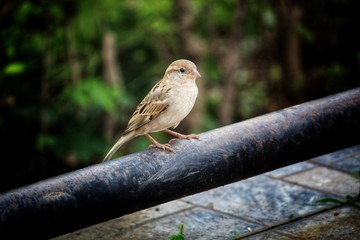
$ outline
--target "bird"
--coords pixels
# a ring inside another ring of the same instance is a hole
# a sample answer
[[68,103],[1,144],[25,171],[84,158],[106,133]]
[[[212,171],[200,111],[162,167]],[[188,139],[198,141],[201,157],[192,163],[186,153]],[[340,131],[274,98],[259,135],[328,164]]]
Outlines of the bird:
[[[170,128],[175,129],[179,124],[190,112],[195,104],[198,93],[198,88],[196,84],[196,79],[202,77],[193,61],[183,59],[179,59],[171,63],[166,70],[162,79],[153,86],[153,87],[136,108],[130,119],[126,128],[117,142],[113,146],[106,155],[103,161],[110,160],[115,152],[125,143],[138,136],[145,135],[152,143],[148,148],[157,148],[175,153],[175,150],[168,144],[179,139],[199,139],[199,136],[195,134],[184,135],[169,129]],[[170,143],[163,144],[156,141],[149,133],[159,132],[164,131],[176,137],[168,142]]]

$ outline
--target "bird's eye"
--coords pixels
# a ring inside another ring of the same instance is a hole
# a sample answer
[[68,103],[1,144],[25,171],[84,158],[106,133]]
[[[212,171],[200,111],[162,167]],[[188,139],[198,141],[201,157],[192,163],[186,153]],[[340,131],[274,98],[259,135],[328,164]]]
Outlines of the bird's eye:
[[185,69],[184,68],[180,68],[180,72],[183,73],[185,72]]

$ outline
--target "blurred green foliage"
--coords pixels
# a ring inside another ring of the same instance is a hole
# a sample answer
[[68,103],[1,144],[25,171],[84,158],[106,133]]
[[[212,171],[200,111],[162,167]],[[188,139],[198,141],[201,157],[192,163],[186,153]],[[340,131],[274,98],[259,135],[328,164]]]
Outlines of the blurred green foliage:
[[24,72],[26,68],[25,65],[19,62],[15,62],[11,63],[8,63],[10,64],[6,65],[3,71],[4,75],[11,75],[20,74]]
[[112,113],[116,111],[119,104],[123,104],[127,103],[125,94],[123,93],[122,89],[118,88],[114,88],[104,83],[99,79],[93,78],[88,79],[84,79],[76,85],[72,85],[66,88],[59,97],[60,104],[63,108],[66,104],[66,109],[72,109],[72,108],[76,111],[106,111]]
[[[189,0],[165,1],[146,0],[133,1],[99,0],[59,1],[32,0],[18,1],[3,0],[0,4],[0,134],[4,143],[1,149],[2,166],[0,173],[1,191],[99,162],[124,129],[136,105],[161,77],[169,63],[178,58],[189,58],[197,64],[203,76],[199,85],[201,98],[196,110],[199,115],[191,115],[192,121],[180,123],[179,131],[200,132],[309,100],[358,86],[359,82],[360,56],[359,37],[355,34],[357,27],[357,1],[248,1],[225,0],[219,1]],[[150,142],[144,137],[139,137],[128,143],[116,154],[121,155],[145,149]],[[106,46],[105,39],[111,33],[115,38],[115,44],[110,48],[115,57],[109,63],[105,53]],[[223,104],[231,106],[229,114],[230,122],[221,122]],[[228,83],[234,95],[230,102],[224,102]],[[160,142],[165,142],[170,138],[165,133],[153,134]],[[239,59],[234,65],[229,59]]]

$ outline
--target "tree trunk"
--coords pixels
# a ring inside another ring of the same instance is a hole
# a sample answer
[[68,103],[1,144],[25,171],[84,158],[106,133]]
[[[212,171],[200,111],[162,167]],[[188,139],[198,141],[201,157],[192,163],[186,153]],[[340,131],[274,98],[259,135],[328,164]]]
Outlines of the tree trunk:
[[223,78],[222,96],[222,100],[220,104],[218,113],[220,125],[226,125],[232,123],[234,119],[234,109],[237,92],[236,87],[236,81],[242,60],[242,55],[240,48],[242,33],[240,26],[242,25],[246,6],[244,1],[237,1],[234,12],[232,24],[230,31],[224,36],[216,31],[214,30],[215,26],[210,26],[211,39],[213,39],[211,42],[212,47],[211,48],[219,66],[219,70]]
[[72,30],[72,22],[70,19],[66,24],[65,30],[67,43],[67,50],[68,62],[70,70],[70,77],[71,81],[73,84],[77,84],[81,81],[82,77],[81,69],[81,65],[77,48],[74,38]]
[[[122,77],[121,70],[117,61],[116,41],[115,35],[111,31],[106,31],[103,37],[102,51],[103,67],[103,71],[104,81],[109,85],[115,88],[124,88],[123,78]],[[116,126],[116,119],[114,115],[109,113],[105,113],[103,123],[104,123],[103,128],[103,135],[107,141],[113,140],[115,132]]]
[[[223,77],[224,84],[222,88],[222,99],[218,114],[219,114],[219,119],[220,125],[227,125],[233,122],[234,116],[234,109],[237,91],[236,88],[236,83],[237,73],[239,69],[240,57],[239,41],[231,42],[225,45],[219,44],[223,46],[215,51],[218,51],[216,55],[218,60],[219,67]],[[224,47],[223,49],[220,48]]]
[[[43,68],[43,72],[41,80],[40,104],[40,114],[39,118],[40,124],[40,132],[39,137],[47,137],[48,133],[48,128],[47,115],[48,111],[49,93],[49,82],[48,84],[49,77],[49,73],[52,66],[52,58],[51,53],[49,50],[49,45],[50,33],[46,32],[43,37],[44,41],[43,50],[42,60]],[[40,175],[45,174],[47,166],[47,159],[46,161],[47,153],[47,145],[41,145],[39,150],[40,152],[39,161]]]
[[284,71],[285,72],[283,82],[286,98],[292,101],[296,101],[299,94],[303,89],[303,84],[304,77],[303,68],[301,62],[301,51],[300,38],[298,32],[298,27],[301,21],[302,17],[302,10],[299,5],[294,3],[282,0],[280,6],[280,10],[279,10],[283,25],[282,29],[284,38],[284,46],[285,46],[283,55]]

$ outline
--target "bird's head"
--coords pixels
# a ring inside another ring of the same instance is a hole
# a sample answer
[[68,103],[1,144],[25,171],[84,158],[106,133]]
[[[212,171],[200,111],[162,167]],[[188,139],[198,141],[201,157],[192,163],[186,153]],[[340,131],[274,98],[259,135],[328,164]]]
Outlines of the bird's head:
[[175,61],[170,64],[165,73],[164,78],[172,81],[176,81],[180,83],[183,82],[187,82],[190,80],[194,81],[196,79],[201,77],[201,75],[197,69],[196,65],[192,62],[188,60],[184,59],[180,59]]

